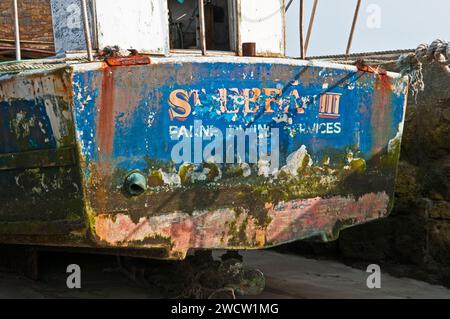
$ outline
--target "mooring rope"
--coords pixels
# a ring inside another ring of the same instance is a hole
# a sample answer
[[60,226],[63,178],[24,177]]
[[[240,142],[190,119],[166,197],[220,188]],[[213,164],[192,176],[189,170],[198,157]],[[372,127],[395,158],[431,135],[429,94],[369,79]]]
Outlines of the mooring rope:
[[425,84],[423,78],[423,63],[437,63],[440,65],[450,74],[450,46],[449,42],[443,40],[437,39],[429,45],[425,44],[420,44],[413,53],[406,54],[402,54],[399,58],[397,62],[401,74],[409,77],[410,84],[410,88],[414,97],[417,97],[418,93],[425,89]]
[[19,63],[14,63],[0,64],[0,73],[4,73],[21,72],[26,71],[35,70],[46,69],[44,70],[52,69],[58,66],[61,66],[61,64],[39,63],[31,63],[23,61]]
[[66,57],[64,58],[51,58],[32,60],[12,61],[0,62],[0,74],[17,73],[36,70],[50,70],[65,67],[71,63],[81,63],[89,61],[83,57]]

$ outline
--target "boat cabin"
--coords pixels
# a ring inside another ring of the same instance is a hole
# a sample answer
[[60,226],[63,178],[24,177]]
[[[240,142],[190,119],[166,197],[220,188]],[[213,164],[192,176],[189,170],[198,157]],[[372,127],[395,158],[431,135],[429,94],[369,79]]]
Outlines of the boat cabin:
[[[13,53],[15,38],[20,40],[22,52],[28,57],[47,55],[64,56],[68,54],[79,54],[92,49],[94,53],[108,46],[117,46],[123,49],[134,49],[140,53],[165,56],[178,53],[189,54],[206,54],[206,50],[215,55],[223,54],[280,57],[285,56],[285,0],[131,0],[37,0],[31,4],[26,1],[14,0],[0,4],[5,19],[0,32],[0,45],[6,44]],[[14,34],[14,23],[18,31]],[[90,41],[85,41],[88,36]],[[248,47],[250,52],[245,52]]]

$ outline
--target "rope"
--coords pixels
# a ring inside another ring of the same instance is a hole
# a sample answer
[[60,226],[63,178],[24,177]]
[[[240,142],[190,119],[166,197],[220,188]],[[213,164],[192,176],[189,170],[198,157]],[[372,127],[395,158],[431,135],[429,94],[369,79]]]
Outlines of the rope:
[[[371,65],[378,65],[378,66],[394,64],[398,61],[397,59],[393,60],[388,60],[374,59],[368,58],[363,60],[365,63]],[[343,59],[342,60],[338,59],[323,59],[323,61],[326,61],[334,63],[349,65],[355,65],[356,60],[354,59],[349,60]]]
[[5,64],[0,64],[0,73],[5,73],[20,72],[32,70],[44,69],[46,70],[55,68],[56,66],[60,66],[60,64],[51,64],[33,63],[19,62],[21,63]]
[[425,44],[420,44],[413,53],[406,54],[402,54],[399,58],[397,62],[401,74],[408,76],[410,83],[410,88],[415,99],[419,93],[425,89],[425,84],[423,78],[423,64],[439,63],[446,71],[450,73],[449,64],[450,66],[450,43],[443,40],[437,39],[429,45]]
[[0,74],[17,73],[35,70],[48,70],[55,69],[67,66],[68,63],[73,62],[80,62],[80,63],[89,61],[85,58],[78,57],[74,57],[68,58],[67,57],[60,59],[57,58],[53,59],[29,60],[14,61],[0,62]]
[[372,55],[374,56],[387,55],[395,55],[397,56],[402,53],[409,53],[415,50],[413,49],[401,49],[397,50],[392,50],[376,51],[372,52],[354,53],[348,55],[348,56],[344,54],[333,55],[329,55],[315,56],[307,57],[307,59],[314,60],[320,60],[327,59],[334,60],[349,59],[353,58],[364,57]]

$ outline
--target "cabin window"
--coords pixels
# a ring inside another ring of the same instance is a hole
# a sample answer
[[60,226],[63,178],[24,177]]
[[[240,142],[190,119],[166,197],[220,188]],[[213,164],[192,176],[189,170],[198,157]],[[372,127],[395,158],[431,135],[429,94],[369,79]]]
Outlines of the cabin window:
[[[204,0],[205,28],[206,50],[229,51],[236,51],[235,36],[235,0]],[[200,28],[198,0],[168,0],[169,13],[170,43],[171,50],[182,49],[192,49],[197,50],[201,48],[200,41]]]

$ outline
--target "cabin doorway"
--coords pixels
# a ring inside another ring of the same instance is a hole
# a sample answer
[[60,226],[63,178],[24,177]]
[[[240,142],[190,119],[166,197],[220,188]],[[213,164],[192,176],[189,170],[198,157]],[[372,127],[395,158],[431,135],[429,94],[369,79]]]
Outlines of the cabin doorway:
[[[224,51],[236,51],[235,37],[235,0],[205,0],[205,30],[206,46],[207,50]],[[170,46],[171,50],[200,50],[200,29],[198,0],[168,0],[169,14],[170,38]]]

